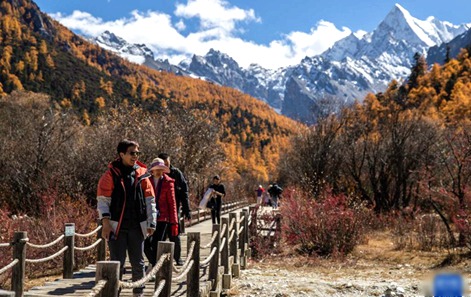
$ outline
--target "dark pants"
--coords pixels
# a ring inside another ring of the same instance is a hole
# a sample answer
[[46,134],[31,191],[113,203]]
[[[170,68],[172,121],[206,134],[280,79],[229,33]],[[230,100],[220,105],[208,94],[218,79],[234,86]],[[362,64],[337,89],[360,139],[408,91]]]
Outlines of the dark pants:
[[[136,281],[144,277],[145,269],[145,264],[143,254],[143,250],[144,236],[138,223],[136,226],[131,227],[128,229],[120,230],[117,239],[111,240],[108,242],[110,253],[110,257],[112,261],[120,261],[120,280],[124,272],[124,267],[126,256],[126,252],[128,252],[129,258],[132,268],[132,280]],[[133,293],[142,293],[144,286],[142,287],[133,289]]]
[[147,238],[146,239],[144,245],[144,252],[149,262],[154,267],[158,259],[157,258],[157,249],[159,241],[165,241],[170,233],[170,224],[165,222],[157,222],[157,226],[155,231],[153,235]]
[[222,199],[218,197],[214,199],[216,203],[215,204],[213,208],[212,206],[211,213],[212,223],[215,224],[220,224],[221,213],[222,203]]
[[[167,232],[169,233],[169,238],[171,242],[174,242],[174,258],[177,263],[180,259],[181,261],[181,246],[180,235],[175,236],[171,236],[171,232]],[[181,215],[179,211],[178,213],[179,231],[179,235],[180,233],[180,219]]]

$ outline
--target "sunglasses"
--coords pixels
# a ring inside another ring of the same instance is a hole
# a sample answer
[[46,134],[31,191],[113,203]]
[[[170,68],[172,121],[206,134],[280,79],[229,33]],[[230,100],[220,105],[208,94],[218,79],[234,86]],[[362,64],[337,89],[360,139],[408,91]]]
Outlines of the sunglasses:
[[130,155],[134,157],[135,156],[139,157],[141,153],[142,152],[136,151],[132,151],[127,153],[131,154]]

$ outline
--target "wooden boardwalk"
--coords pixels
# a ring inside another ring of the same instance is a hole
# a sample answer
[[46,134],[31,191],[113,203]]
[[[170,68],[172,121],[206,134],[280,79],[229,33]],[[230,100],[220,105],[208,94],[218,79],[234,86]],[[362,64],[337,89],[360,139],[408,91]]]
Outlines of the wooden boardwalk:
[[[95,275],[96,265],[94,264],[74,273],[73,279],[59,279],[47,283],[42,286],[33,288],[23,294],[26,296],[52,296],[56,295],[77,296],[83,296],[88,294],[95,284]],[[205,245],[211,241],[212,227],[211,218],[192,226],[184,228],[186,232],[200,232],[201,240],[201,246]],[[184,282],[183,284],[172,284],[172,296],[186,296],[186,286]],[[185,259],[187,250],[187,238],[186,234],[180,235],[182,246],[182,258]],[[144,296],[152,296],[154,292],[154,283],[148,282],[144,291]],[[131,279],[131,268],[129,262],[126,262],[126,271],[123,277],[124,281]],[[202,269],[200,273],[201,277],[201,284],[208,276],[207,267]],[[201,249],[201,258],[204,259],[209,255],[211,249]],[[132,296],[132,289],[124,289],[119,296]],[[228,217],[230,214],[225,214],[221,217]]]

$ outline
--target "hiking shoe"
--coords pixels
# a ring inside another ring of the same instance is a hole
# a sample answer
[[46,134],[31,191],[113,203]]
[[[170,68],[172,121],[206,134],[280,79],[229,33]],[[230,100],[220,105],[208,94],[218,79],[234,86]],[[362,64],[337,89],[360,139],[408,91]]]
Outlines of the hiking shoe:
[[176,259],[176,266],[183,266],[184,265],[184,261],[182,259],[178,259],[177,261]]

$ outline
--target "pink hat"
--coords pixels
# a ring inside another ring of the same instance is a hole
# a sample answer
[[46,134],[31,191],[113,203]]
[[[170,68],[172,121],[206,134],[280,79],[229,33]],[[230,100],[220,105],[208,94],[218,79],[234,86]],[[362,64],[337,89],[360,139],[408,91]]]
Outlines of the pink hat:
[[166,166],[163,160],[164,159],[159,158],[155,158],[148,167],[149,167],[149,171],[151,171],[155,169],[163,169],[165,173],[170,173],[170,169]]

